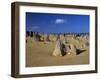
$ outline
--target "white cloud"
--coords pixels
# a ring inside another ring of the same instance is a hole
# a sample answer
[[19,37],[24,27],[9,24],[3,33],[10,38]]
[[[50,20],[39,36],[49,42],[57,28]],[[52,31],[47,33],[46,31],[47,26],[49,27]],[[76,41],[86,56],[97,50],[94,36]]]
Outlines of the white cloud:
[[66,20],[58,18],[58,19],[55,20],[55,23],[58,24],[66,23]]

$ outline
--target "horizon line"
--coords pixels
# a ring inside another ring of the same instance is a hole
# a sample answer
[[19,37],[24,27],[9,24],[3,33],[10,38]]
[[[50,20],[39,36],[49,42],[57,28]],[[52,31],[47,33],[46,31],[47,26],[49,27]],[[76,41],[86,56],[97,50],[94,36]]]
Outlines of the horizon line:
[[63,32],[56,33],[50,32],[52,33],[48,32],[44,32],[32,31],[25,31],[28,32],[40,33],[43,34],[41,33],[46,34],[89,34],[89,32],[71,32],[61,33]]

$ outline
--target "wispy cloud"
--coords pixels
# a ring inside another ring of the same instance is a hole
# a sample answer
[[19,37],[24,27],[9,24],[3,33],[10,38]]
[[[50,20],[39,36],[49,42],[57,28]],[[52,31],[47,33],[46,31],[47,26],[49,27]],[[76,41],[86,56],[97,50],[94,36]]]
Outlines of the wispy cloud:
[[29,31],[33,31],[39,29],[39,26],[33,26],[31,27],[27,27],[28,32]]
[[32,29],[34,30],[39,28],[39,26],[33,26]]
[[59,18],[55,20],[55,24],[60,24],[68,22],[64,19]]

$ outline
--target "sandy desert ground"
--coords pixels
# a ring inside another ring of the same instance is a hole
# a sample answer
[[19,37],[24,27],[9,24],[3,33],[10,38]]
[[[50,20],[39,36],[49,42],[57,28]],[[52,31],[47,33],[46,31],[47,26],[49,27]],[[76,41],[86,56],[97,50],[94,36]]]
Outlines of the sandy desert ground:
[[32,41],[32,38],[30,37],[26,37],[27,42],[26,45],[26,67],[34,67],[49,66],[54,66],[69,65],[78,65],[83,64],[81,65],[85,64],[89,64],[89,46],[86,46],[84,45],[86,41],[83,37],[83,39],[79,38],[81,39],[74,39],[71,37],[68,38],[67,36],[67,41],[69,41],[65,44],[73,44],[77,46],[77,48],[81,49],[82,50],[86,50],[82,52],[81,53],[76,55],[77,54],[65,54],[67,55],[60,57],[62,56],[56,56],[58,57],[52,56],[52,54],[55,48],[56,42],[38,42]]

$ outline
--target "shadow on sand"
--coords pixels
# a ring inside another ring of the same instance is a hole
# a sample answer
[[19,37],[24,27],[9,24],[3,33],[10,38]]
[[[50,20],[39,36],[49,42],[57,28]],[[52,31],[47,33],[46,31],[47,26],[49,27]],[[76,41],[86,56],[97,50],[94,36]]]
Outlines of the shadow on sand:
[[84,50],[76,49],[76,53],[78,54],[75,55],[78,55],[86,51],[87,50]]

